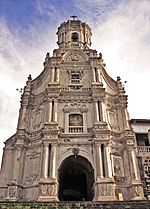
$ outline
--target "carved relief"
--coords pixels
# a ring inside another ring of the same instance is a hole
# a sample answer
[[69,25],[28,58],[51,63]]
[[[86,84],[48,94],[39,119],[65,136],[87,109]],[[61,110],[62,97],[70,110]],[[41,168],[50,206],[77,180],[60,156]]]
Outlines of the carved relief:
[[85,104],[79,104],[75,102],[69,105],[65,105],[64,110],[64,112],[69,112],[67,113],[72,112],[83,112],[81,113],[89,111],[88,110],[88,109]]
[[124,147],[123,142],[119,141],[120,142],[116,141],[118,142],[114,141],[110,144],[112,144],[112,153],[115,155],[120,155],[118,156],[123,155],[124,151]]
[[40,185],[41,194],[45,196],[47,193],[47,185],[46,184],[42,185],[44,184]]
[[46,196],[50,196],[54,195],[55,191],[54,193],[55,189],[55,186],[50,184],[42,184],[41,183],[40,188],[41,195]]
[[26,175],[25,180],[26,184],[32,184],[38,180],[39,176],[39,164],[40,152],[35,151],[31,151],[33,152],[27,154],[26,172]]
[[99,196],[113,196],[114,194],[114,189],[113,185],[109,184],[100,184],[99,186],[98,184],[99,192]]
[[9,185],[8,187],[7,194],[7,199],[11,199],[16,200],[19,198],[22,198],[22,188],[21,188],[17,186],[12,184],[13,185]]
[[16,150],[17,154],[17,160],[18,162],[20,158],[23,150],[23,146],[21,145],[15,145]]
[[65,61],[68,62],[84,62],[84,57],[80,55],[75,53],[71,53],[66,59]]
[[54,195],[54,185],[48,185],[47,190],[48,190],[48,194],[51,196]]
[[114,156],[113,157],[113,168],[114,176],[124,176],[123,162],[122,157]]
[[39,127],[40,129],[43,123],[44,118],[43,115],[43,111],[44,113],[43,109],[39,109],[34,111],[33,110],[32,123],[32,128],[35,130],[39,129]]
[[79,114],[71,114],[69,117],[69,126],[83,126],[83,116]]
[[79,148],[73,148],[72,151],[75,156],[79,154]]
[[118,122],[117,117],[116,113],[117,114],[116,112],[110,112],[109,110],[108,115],[108,120],[109,118],[108,122],[109,120],[109,124],[112,129],[117,131],[118,130],[119,130]]
[[143,190],[141,186],[135,186],[135,192],[137,196],[141,196],[143,194]]
[[8,197],[12,198],[16,198],[17,191],[16,190],[16,186],[9,186],[8,189]]

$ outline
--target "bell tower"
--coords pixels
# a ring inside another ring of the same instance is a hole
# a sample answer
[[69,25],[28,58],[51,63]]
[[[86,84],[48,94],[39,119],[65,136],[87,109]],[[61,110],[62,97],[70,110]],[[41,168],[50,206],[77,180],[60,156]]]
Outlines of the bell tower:
[[143,186],[141,182],[135,149],[135,135],[129,124],[129,118],[127,108],[127,96],[119,76],[115,81],[109,76],[105,69],[102,54],[90,48],[91,44],[91,29],[87,24],[74,18],[62,23],[59,27],[57,32],[58,38],[58,49],[54,49],[52,56],[48,52],[44,62],[44,68],[41,74],[33,80],[31,76],[29,76],[21,98],[21,103],[17,128],[16,133],[5,142],[5,145],[0,176],[0,199],[10,201],[39,201],[43,202],[64,201],[90,201],[139,200],[143,199]]
[[78,48],[82,49],[89,48],[91,45],[91,37],[92,35],[90,27],[89,28],[88,24],[84,23],[79,20],[76,20],[74,17],[73,20],[68,20],[67,22],[63,22],[58,29],[57,33],[58,37],[58,42],[57,42],[59,47],[62,48]]

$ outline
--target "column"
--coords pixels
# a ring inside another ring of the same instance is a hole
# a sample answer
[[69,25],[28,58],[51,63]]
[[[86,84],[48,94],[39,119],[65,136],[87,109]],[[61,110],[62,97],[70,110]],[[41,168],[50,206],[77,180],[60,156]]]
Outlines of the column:
[[139,180],[138,175],[137,163],[135,153],[135,151],[133,149],[129,152],[131,152],[132,161],[133,165],[133,168],[136,181],[137,180]]
[[93,81],[95,84],[96,80],[95,69],[95,68],[92,69],[93,73]]
[[95,108],[94,106],[95,112],[95,117],[97,123],[99,120],[99,114],[98,109],[98,105],[97,101],[94,101],[94,104]]
[[101,147],[101,143],[100,145],[96,145],[96,154],[97,160],[96,158],[97,166],[97,176],[101,176],[99,177],[103,178],[103,167],[102,158]]
[[54,82],[55,71],[55,67],[53,67],[51,71],[51,82]]
[[18,145],[15,145],[15,150],[13,162],[13,176],[12,174],[13,178],[13,181],[17,181],[18,183],[19,179],[19,175],[20,171],[19,173],[20,169],[19,170],[20,166],[20,159],[22,152],[21,146],[20,148]]
[[59,82],[59,72],[60,72],[58,67],[56,70],[56,82]]
[[17,129],[24,129],[25,127],[25,118],[27,107],[26,105],[22,105],[19,112],[19,117],[18,122]]
[[57,101],[55,99],[54,104],[54,122],[57,122]]
[[64,116],[65,118],[65,131],[64,129],[65,133],[67,133],[69,132],[69,113],[65,112]]
[[102,111],[101,110],[102,114],[102,119],[105,123],[106,121],[106,117],[107,113],[106,112],[105,105],[102,101],[101,103],[101,107]]
[[51,164],[51,175],[50,176],[54,178],[56,177],[56,145],[54,144],[52,144],[51,155],[51,161],[52,159]]
[[100,71],[100,69],[99,68],[95,69],[97,70],[98,80],[98,82],[101,82]]
[[83,132],[86,133],[87,133],[87,123],[86,112],[84,112],[83,115]]
[[105,165],[106,177],[111,178],[112,178],[112,167],[110,157],[110,149],[109,145],[104,145],[105,158],[106,160]]
[[52,101],[49,101],[48,104],[48,122],[51,122],[52,116]]
[[126,119],[125,123],[127,128],[130,128],[129,123],[129,117],[126,107],[125,110],[125,119]]
[[43,177],[46,178],[48,177],[48,165],[49,159],[48,161],[49,155],[49,147],[48,143],[44,143],[43,152],[44,156],[43,154]]

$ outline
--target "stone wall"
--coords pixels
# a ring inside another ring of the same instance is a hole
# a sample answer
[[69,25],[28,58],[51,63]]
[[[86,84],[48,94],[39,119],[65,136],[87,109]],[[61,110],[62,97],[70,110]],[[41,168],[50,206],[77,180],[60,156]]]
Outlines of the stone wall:
[[44,203],[38,202],[40,203],[28,202],[13,202],[15,203],[1,202],[0,205],[0,209],[150,209],[150,201],[146,201],[128,201],[116,202],[118,201],[110,202],[64,202]]

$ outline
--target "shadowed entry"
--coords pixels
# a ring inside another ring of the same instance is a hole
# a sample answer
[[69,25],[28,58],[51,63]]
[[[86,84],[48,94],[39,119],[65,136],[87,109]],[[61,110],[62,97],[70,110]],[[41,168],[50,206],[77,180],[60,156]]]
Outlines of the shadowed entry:
[[64,160],[61,165],[59,171],[59,200],[62,201],[91,201],[93,198],[93,194],[94,172],[91,163],[85,158],[80,156],[76,156],[72,155]]

